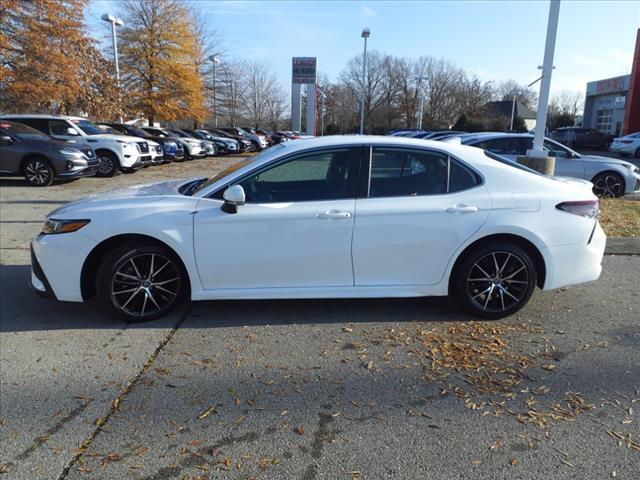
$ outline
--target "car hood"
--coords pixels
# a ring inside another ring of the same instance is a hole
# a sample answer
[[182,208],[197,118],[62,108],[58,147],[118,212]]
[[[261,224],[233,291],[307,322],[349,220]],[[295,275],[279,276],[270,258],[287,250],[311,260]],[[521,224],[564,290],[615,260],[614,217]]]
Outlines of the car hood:
[[585,161],[601,163],[607,163],[620,165],[626,168],[630,168],[630,166],[635,166],[630,162],[614,158],[602,156],[594,155],[580,155],[581,159]]
[[89,196],[69,203],[51,212],[47,217],[49,218],[62,219],[76,217],[78,213],[89,210],[106,208],[116,208],[120,205],[132,206],[131,204],[153,201],[157,201],[168,196],[173,196],[180,195],[179,191],[180,187],[190,182],[204,179],[204,177],[194,177],[194,178],[159,182],[134,186],[93,194]]
[[100,139],[118,141],[130,142],[134,142],[145,141],[145,139],[139,137],[123,135],[109,134],[96,134],[94,135],[88,135],[87,138],[90,139]]

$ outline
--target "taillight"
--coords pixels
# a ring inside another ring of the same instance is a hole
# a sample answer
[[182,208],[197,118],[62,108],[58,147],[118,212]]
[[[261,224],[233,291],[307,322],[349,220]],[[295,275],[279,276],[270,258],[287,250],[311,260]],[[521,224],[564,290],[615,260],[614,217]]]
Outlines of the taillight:
[[589,218],[597,218],[599,214],[599,200],[595,199],[596,200],[575,201],[563,202],[557,205],[556,204],[556,208],[563,211],[577,215]]

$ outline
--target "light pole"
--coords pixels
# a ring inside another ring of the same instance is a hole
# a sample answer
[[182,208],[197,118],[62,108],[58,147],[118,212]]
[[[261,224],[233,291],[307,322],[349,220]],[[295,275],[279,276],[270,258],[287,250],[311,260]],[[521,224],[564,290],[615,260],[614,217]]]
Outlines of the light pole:
[[319,95],[321,96],[321,113],[320,117],[321,121],[321,136],[324,136],[324,126],[325,106],[326,95],[323,91],[319,91]]
[[516,99],[520,92],[516,91],[512,92],[513,97],[512,104],[512,108],[510,126],[510,131],[513,131],[513,128],[515,113]]
[[560,0],[551,0],[550,5],[545,46],[538,107],[536,118],[536,124],[533,144],[533,148],[527,151],[527,156],[531,158],[547,158],[547,153],[542,149],[544,137],[551,79],[553,68],[553,63],[560,6]]
[[212,102],[214,118],[214,125],[216,129],[218,127],[217,120],[216,92],[216,63],[220,63],[220,59],[214,55],[212,55],[207,58],[212,62],[213,67],[212,70],[212,84],[213,102]]
[[370,28],[364,28],[360,36],[364,39],[363,69],[362,76],[361,110],[360,127],[360,134],[363,135],[364,131],[365,100],[366,84],[366,69],[367,47],[367,40],[371,34]]
[[[420,130],[422,129],[422,121],[424,109],[424,102],[426,94],[423,93],[420,99],[419,113],[417,123],[417,129]],[[419,76],[421,77],[416,77],[416,83],[417,81],[416,90],[416,94],[418,94],[418,87],[421,81],[426,80],[428,79],[425,77]]]
[[120,96],[120,76],[118,56],[116,34],[116,26],[123,26],[123,21],[119,18],[116,17],[109,14],[105,14],[100,18],[106,22],[111,23],[113,48],[114,52],[116,75],[116,81],[118,96],[119,122],[122,123],[123,121],[121,105]]

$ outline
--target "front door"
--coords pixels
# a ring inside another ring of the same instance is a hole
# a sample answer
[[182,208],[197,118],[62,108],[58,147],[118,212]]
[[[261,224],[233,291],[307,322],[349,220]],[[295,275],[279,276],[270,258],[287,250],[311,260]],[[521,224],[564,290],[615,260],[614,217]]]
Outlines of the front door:
[[353,257],[356,286],[435,285],[442,279],[448,263],[459,246],[478,230],[487,218],[491,207],[491,200],[479,177],[468,167],[440,152],[387,147],[374,147],[372,153],[371,176],[368,197],[357,199],[353,246]]
[[361,148],[340,148],[302,154],[265,168],[238,181],[245,191],[247,204],[237,207],[237,213],[226,213],[221,210],[221,191],[200,201],[195,218],[194,247],[199,274],[205,289],[246,289],[353,286],[351,247],[355,209],[355,196],[360,168]]

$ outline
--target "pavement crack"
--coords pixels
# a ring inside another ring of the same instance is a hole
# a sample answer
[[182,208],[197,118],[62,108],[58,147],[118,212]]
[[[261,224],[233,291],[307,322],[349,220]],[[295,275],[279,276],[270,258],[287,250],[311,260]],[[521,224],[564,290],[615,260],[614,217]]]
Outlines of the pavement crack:
[[71,469],[79,460],[87,449],[108,423],[115,412],[119,410],[121,404],[139,380],[151,367],[160,353],[166,345],[172,338],[188,315],[191,307],[187,307],[180,317],[176,324],[160,342],[159,344],[136,375],[132,377],[116,398],[112,402],[108,412],[105,416],[96,420],[96,427],[86,440],[80,443],[73,458],[67,464],[63,469],[57,480],[65,480]]
[[48,429],[41,435],[35,438],[29,447],[15,457],[13,462],[8,462],[7,467],[13,466],[17,462],[23,461],[30,457],[36,450],[48,441],[50,437],[60,431],[64,425],[78,416],[87,408],[91,401],[87,401],[79,405],[62,418],[53,426]]

